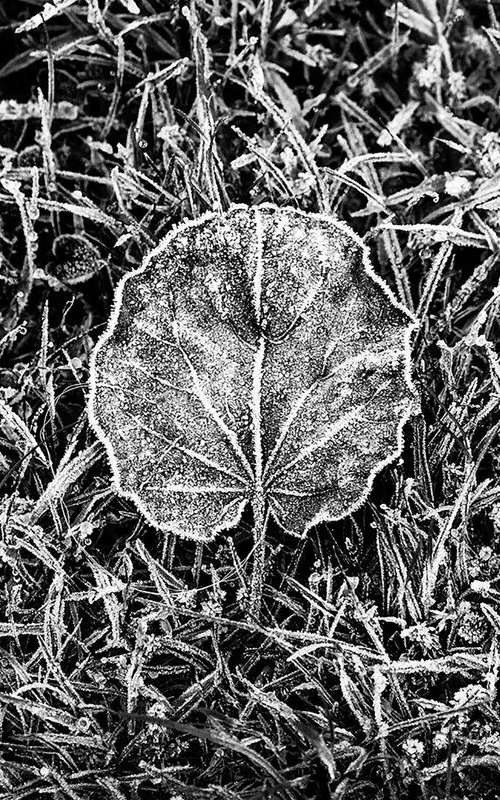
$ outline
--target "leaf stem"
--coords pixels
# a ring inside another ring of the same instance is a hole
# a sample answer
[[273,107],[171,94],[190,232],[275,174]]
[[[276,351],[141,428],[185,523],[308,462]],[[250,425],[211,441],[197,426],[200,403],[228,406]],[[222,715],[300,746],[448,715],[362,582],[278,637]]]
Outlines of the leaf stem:
[[253,526],[254,541],[252,573],[249,607],[249,615],[258,618],[260,613],[265,570],[265,544],[266,538],[267,516],[265,512],[265,501],[263,492],[256,491],[252,503],[253,515],[254,519]]

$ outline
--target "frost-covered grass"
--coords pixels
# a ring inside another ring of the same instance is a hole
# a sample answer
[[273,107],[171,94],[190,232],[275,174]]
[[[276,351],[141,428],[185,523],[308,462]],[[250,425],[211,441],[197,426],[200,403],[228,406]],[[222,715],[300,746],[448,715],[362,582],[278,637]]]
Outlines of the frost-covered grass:
[[[0,8],[0,248],[1,457],[0,798],[74,800],[140,798],[303,799],[420,798],[491,800],[500,796],[500,710],[496,695],[500,625],[500,363],[498,355],[500,192],[500,26],[493,2],[442,0],[295,2],[229,2],[186,4],[142,0],[59,0],[56,9],[36,0],[5,0]],[[368,503],[350,519],[313,530],[300,542],[272,527],[261,618],[253,622],[246,612],[253,546],[250,514],[236,530],[207,546],[162,535],[148,527],[130,502],[117,498],[111,489],[109,465],[87,422],[86,401],[89,355],[109,316],[114,286],[175,223],[232,202],[291,204],[306,210],[330,210],[351,224],[371,248],[375,269],[421,320],[414,344],[415,378],[422,396],[422,412],[407,425],[405,455],[378,478]]]

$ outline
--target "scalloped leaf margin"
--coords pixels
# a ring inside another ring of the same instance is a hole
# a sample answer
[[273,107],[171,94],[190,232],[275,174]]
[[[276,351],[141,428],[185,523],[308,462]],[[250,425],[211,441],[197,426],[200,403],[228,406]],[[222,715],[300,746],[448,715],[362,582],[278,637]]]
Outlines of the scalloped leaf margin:
[[131,500],[154,527],[199,540],[211,540],[218,532],[236,526],[247,503],[264,502],[277,522],[288,532],[301,536],[317,523],[339,520],[365,503],[376,475],[403,452],[403,427],[416,407],[417,395],[411,376],[411,337],[416,321],[372,268],[366,246],[346,224],[326,216],[265,204],[258,206],[234,205],[225,213],[210,212],[173,229],[135,271],[128,273],[118,284],[108,327],[93,350],[90,366],[88,412],[91,426],[106,448],[117,493]]

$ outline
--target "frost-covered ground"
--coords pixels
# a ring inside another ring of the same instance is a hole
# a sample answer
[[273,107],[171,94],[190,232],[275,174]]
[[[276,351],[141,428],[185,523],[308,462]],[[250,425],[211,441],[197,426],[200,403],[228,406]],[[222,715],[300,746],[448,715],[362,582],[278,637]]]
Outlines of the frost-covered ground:
[[[0,798],[74,800],[149,798],[332,800],[369,798],[491,800],[500,797],[500,711],[496,696],[500,618],[500,362],[498,356],[500,187],[500,11],[496,3],[450,0],[292,2],[239,0],[185,4],[153,0],[57,0],[5,0],[0,9],[0,385],[0,648]],[[237,529],[207,545],[164,535],[149,527],[132,503],[116,496],[104,452],[89,425],[86,408],[89,356],[111,313],[114,287],[175,224],[231,202],[273,203],[315,212],[327,206],[361,235],[371,251],[374,268],[419,320],[412,356],[423,410],[406,426],[404,455],[377,478],[368,502],[344,521],[317,527],[301,542],[269,526],[267,567],[260,620],[247,616],[248,589],[252,568],[252,516],[248,512]]]

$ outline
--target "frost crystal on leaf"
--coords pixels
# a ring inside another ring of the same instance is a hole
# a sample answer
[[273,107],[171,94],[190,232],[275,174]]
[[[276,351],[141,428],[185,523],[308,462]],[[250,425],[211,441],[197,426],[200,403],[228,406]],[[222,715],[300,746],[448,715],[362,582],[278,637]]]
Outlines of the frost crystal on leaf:
[[219,531],[236,525],[246,504],[265,505],[284,529],[300,536],[315,523],[340,519],[365,501],[375,474],[401,452],[403,426],[414,406],[415,394],[410,375],[411,317],[371,269],[364,245],[347,226],[324,216],[266,205],[254,207],[234,206],[226,213],[211,213],[172,231],[134,273],[128,274],[119,285],[111,320],[91,359],[89,417],[96,432],[107,448],[118,492],[132,499],[155,527],[208,541]]

